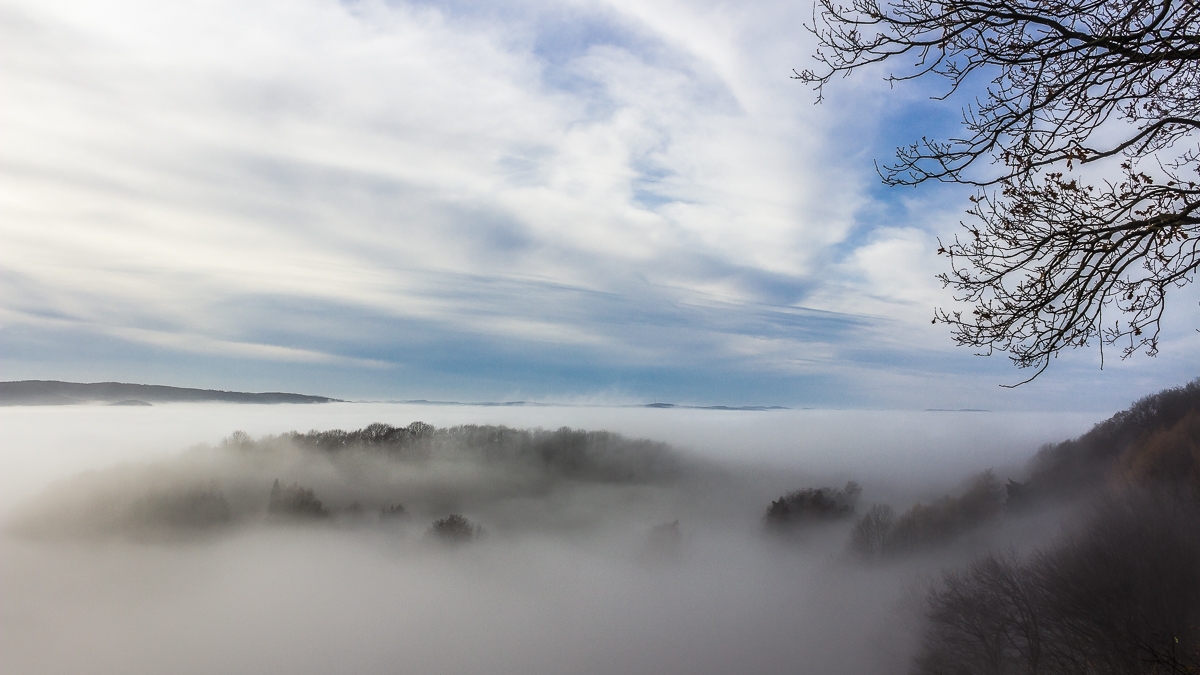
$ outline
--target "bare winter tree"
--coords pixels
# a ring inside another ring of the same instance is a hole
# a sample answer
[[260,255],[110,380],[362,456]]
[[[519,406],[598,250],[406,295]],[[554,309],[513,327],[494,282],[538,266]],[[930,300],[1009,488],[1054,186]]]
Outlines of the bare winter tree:
[[1014,555],[986,555],[963,570],[947,572],[927,596],[925,634],[912,671],[915,675],[950,675],[1032,673],[1051,675],[1093,675],[1182,674],[1200,672],[1200,540],[1194,535],[1200,525],[1200,501],[1156,489],[1110,494],[1100,501],[1088,519],[1062,540],[1022,561]]
[[1199,264],[1200,150],[1192,135],[1200,128],[1200,7],[1195,0],[937,0],[853,0],[849,6],[818,0],[810,30],[819,38],[818,69],[796,73],[796,77],[821,91],[833,76],[885,61],[904,63],[904,69],[889,76],[891,82],[938,76],[946,79],[943,99],[961,92],[979,92],[964,109],[962,137],[942,141],[926,139],[898,149],[895,163],[880,169],[886,185],[911,185],[937,180],[975,186],[966,233],[938,249],[950,258],[950,271],[939,276],[960,300],[975,305],[971,314],[937,309],[934,321],[949,324],[958,344],[1007,352],[1018,367],[1035,369],[1035,378],[1060,351],[1093,343],[1121,345],[1124,358],[1143,348],[1155,355],[1167,290],[1190,283]]

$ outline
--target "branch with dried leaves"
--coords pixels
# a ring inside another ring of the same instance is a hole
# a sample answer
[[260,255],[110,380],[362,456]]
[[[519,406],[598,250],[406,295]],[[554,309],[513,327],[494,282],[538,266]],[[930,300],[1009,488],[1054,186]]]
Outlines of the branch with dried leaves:
[[949,324],[958,344],[1007,353],[1017,366],[1042,372],[1062,349],[1121,343],[1123,358],[1141,349],[1155,355],[1167,291],[1190,283],[1200,262],[1197,238],[1200,234],[1200,148],[1191,137],[1200,127],[1200,5],[1194,1],[1091,0],[1081,3],[1046,0],[947,1],[905,0],[883,5],[877,0],[856,0],[849,6],[818,0],[810,30],[819,38],[818,69],[795,73],[821,96],[830,79],[882,61],[909,60],[909,67],[888,77],[891,83],[936,76],[948,83],[940,100],[968,90],[979,93],[964,110],[961,136],[942,141],[927,139],[898,149],[895,161],[879,171],[886,185],[916,185],[930,180],[975,186],[967,233],[938,249],[950,259],[951,271],[938,277],[963,301],[975,305],[971,312],[936,310],[934,321]]

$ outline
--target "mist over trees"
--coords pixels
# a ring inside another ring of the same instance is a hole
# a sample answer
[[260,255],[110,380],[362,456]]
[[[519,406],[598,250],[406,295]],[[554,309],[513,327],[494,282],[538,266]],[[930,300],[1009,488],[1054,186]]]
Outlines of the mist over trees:
[[1200,379],[1186,385],[1147,396],[1094,427],[1078,438],[1043,446],[1030,462],[1024,482],[1009,479],[1003,486],[990,469],[977,475],[960,495],[947,495],[928,504],[917,503],[901,514],[887,504],[875,504],[854,523],[849,548],[858,554],[873,556],[914,551],[946,544],[959,536],[993,520],[1006,511],[1024,511],[1055,502],[1063,502],[1117,488],[1136,487],[1185,492],[1200,489]]
[[[711,466],[665,444],[601,431],[522,429],[474,424],[443,428],[421,423],[262,436],[233,432],[216,447],[200,446],[155,464],[90,472],[52,488],[7,530],[28,537],[135,541],[141,543],[244,541],[271,527],[277,538],[377,544],[390,561],[416,545],[434,566],[455,560],[485,567],[507,556],[537,558],[546,542],[582,542],[583,561],[614,554],[662,582],[683,574],[726,603],[749,591],[757,604],[777,595],[728,576],[717,549],[781,584],[841,583],[852,589],[859,608],[910,583],[914,575],[934,575],[923,596],[906,595],[908,611],[923,618],[911,628],[893,616],[902,658],[889,672],[937,675],[1032,673],[1187,673],[1199,667],[1200,575],[1200,385],[1199,381],[1143,398],[1075,439],[1044,446],[1018,476],[986,470],[966,478],[959,490],[935,499],[861,506],[875,495],[897,493],[883,484],[807,487],[779,494],[781,476],[737,473],[732,466]],[[1064,526],[1060,536],[1043,527],[1034,539],[1023,538],[1033,520]],[[850,610],[837,617],[847,632],[862,628]],[[764,532],[803,532],[800,536],[768,537]],[[812,618],[800,604],[786,610]],[[793,639],[781,629],[770,640]]]
[[632,482],[667,480],[679,476],[684,468],[677,454],[665,443],[641,439],[631,439],[612,432],[578,430],[565,427],[555,430],[533,429],[515,429],[503,426],[462,425],[440,429],[422,422],[413,422],[403,428],[377,422],[359,430],[347,432],[343,430],[295,432],[263,439],[259,444],[289,442],[299,447],[334,453],[350,450],[370,450],[401,459],[420,459],[449,454],[463,455],[489,463],[519,463],[536,466],[563,477],[604,482]]
[[[590,493],[582,486],[651,487],[673,483],[699,467],[666,444],[603,431],[525,429],[472,425],[438,428],[420,421],[401,427],[376,422],[361,429],[296,432],[254,438],[242,431],[231,432],[216,448],[198,448],[171,464],[142,467],[116,467],[111,471],[88,474],[60,486],[18,520],[17,528],[31,533],[97,536],[182,536],[202,530],[215,531],[262,520],[297,523],[388,522],[405,529],[411,517],[443,519],[463,509],[501,510],[512,523],[597,520],[604,511],[572,505]],[[454,519],[434,527],[439,536],[453,533]],[[555,507],[553,499],[566,500]]]
[[[494,500],[540,500],[571,484],[653,485],[673,483],[698,467],[665,444],[603,431],[525,429],[469,424],[442,428],[415,421],[405,427],[378,423],[356,430],[293,432],[256,439],[237,431],[222,440],[215,457],[234,462],[221,479],[217,474],[158,482],[139,493],[128,489],[74,490],[75,520],[80,523],[105,521],[96,531],[221,528],[255,517],[255,513],[292,520],[336,520],[369,510],[379,519],[403,524],[408,516],[438,518]],[[898,509],[879,503],[860,513],[856,508],[863,489],[852,481],[841,488],[815,487],[789,491],[770,502],[761,517],[770,530],[784,531],[812,523],[854,520],[847,537],[850,551],[870,558],[942,547],[999,517],[1005,510],[1020,511],[1046,501],[1067,500],[1117,481],[1142,485],[1183,479],[1200,486],[1200,452],[1195,441],[1200,424],[1200,385],[1199,381],[1146,397],[1076,439],[1045,446],[1032,461],[1027,476],[1003,486],[991,470],[973,477],[960,493]],[[320,472],[268,469],[278,462],[295,468],[328,466]]]
[[1182,499],[1131,489],[1104,497],[1084,523],[1057,544],[1022,561],[1014,555],[989,554],[961,570],[948,571],[927,596],[928,627],[914,669],[914,675],[941,675],[983,673],[1021,673],[1123,675],[1142,673],[1190,673],[1200,671],[1200,503],[1194,496]]
[[804,523],[842,519],[852,515],[862,490],[856,482],[850,481],[841,490],[829,487],[799,489],[786,494],[773,501],[764,513],[764,521],[768,527],[777,530],[793,528]]
[[[914,671],[918,675],[986,673],[1094,673],[1098,675],[1133,673],[1192,673],[1200,671],[1200,485],[1197,469],[1200,453],[1200,380],[1150,396],[1094,427],[1080,438],[1044,447],[1032,461],[1028,484],[1010,484],[1009,506],[1027,512],[1051,501],[1083,498],[1091,503],[1084,518],[1056,543],[1022,559],[1013,554],[988,554],[964,569],[947,571],[926,598],[927,627]],[[875,525],[856,525],[855,536],[864,539]],[[887,551],[887,536],[875,540],[879,550]]]
[[917,503],[904,513],[897,515],[890,506],[875,504],[856,522],[851,532],[850,549],[856,553],[869,556],[907,552],[944,544],[962,534],[990,521],[1000,515],[1004,505],[1004,489],[990,469],[973,478],[968,488],[958,496],[947,495],[929,504]]
[[277,478],[273,484],[268,499],[267,512],[274,516],[302,519],[325,518],[329,516],[329,512],[315,495],[313,489],[302,487],[296,483],[289,485],[282,485]]
[[1021,558],[1013,549],[995,549],[966,566],[945,570],[924,596],[924,629],[911,671],[915,675],[999,675],[1029,673],[1102,675],[1200,672],[1200,384],[1199,380],[1143,398],[1075,439],[1044,446],[1030,462],[1026,481],[1002,485],[990,469],[974,477],[962,493],[915,505],[900,514],[887,504],[875,504],[856,520],[850,534],[849,550],[859,556],[880,560],[950,545],[959,536],[1011,514],[1035,515],[1054,504],[1082,504],[1083,515],[1055,541]]
[[1079,438],[1044,446],[1033,460],[1028,481],[1022,486],[1019,502],[1023,504],[1042,499],[1070,496],[1110,481],[1129,480],[1143,485],[1161,481],[1185,481],[1200,487],[1200,453],[1197,449],[1197,417],[1200,413],[1200,380],[1194,380],[1186,385],[1166,390],[1140,399],[1129,408],[1098,424]]
[[136,530],[143,529],[166,531],[174,530],[197,531],[228,525],[232,520],[232,512],[224,495],[215,489],[193,488],[176,492],[167,491],[153,492],[136,501],[129,507],[126,518],[130,527]]

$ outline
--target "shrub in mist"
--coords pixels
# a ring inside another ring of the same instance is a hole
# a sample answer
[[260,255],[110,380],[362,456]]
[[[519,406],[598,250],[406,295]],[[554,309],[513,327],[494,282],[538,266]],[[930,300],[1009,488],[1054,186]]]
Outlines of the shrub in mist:
[[381,509],[380,512],[380,520],[393,520],[406,518],[408,514],[405,508],[402,504],[397,503]]
[[482,528],[474,523],[461,514],[453,513],[432,523],[428,531],[429,536],[438,540],[449,543],[462,543],[474,540],[480,537],[482,533]]
[[948,495],[927,505],[920,502],[898,517],[890,507],[876,504],[856,522],[852,530],[850,544],[851,550],[862,555],[876,555],[906,552],[943,544],[970,530],[995,518],[1003,511],[1005,490],[990,469],[973,478],[967,489],[957,497]]
[[1055,546],[1023,561],[1012,555],[989,555],[961,570],[947,572],[927,595],[926,633],[913,670],[917,675],[993,673],[1097,674],[1200,673],[1200,518],[1200,504],[1193,495],[1185,498],[1140,492],[1127,492],[1104,499],[1082,526]]
[[311,489],[303,487],[295,483],[291,485],[283,485],[277,478],[273,484],[268,501],[268,513],[277,516],[305,519],[315,519],[329,517],[329,512]]
[[841,519],[853,515],[861,490],[860,486],[851,480],[841,490],[829,487],[807,488],[790,492],[771,502],[764,515],[765,524],[774,529],[783,529],[807,522]]

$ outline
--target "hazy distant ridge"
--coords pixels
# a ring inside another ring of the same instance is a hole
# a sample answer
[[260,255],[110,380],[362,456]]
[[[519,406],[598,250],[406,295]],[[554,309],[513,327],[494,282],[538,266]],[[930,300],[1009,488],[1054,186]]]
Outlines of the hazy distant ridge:
[[339,401],[333,398],[280,392],[251,393],[112,382],[92,383],[79,383],[31,380],[27,381],[0,382],[0,405],[8,406],[21,405],[66,405],[98,402],[109,403],[118,403],[130,401],[159,402],[190,402],[213,401],[265,404],[286,403],[323,403]]
[[[415,399],[386,401],[392,403],[449,406],[500,407],[588,407],[595,404],[556,403],[552,402],[512,401],[475,401],[471,402]],[[761,411],[790,410],[784,406],[772,406],[750,405],[740,406],[712,405],[708,406],[655,402],[656,403],[620,405],[616,407],[634,407],[660,409],[681,409],[704,410],[737,411]]]

